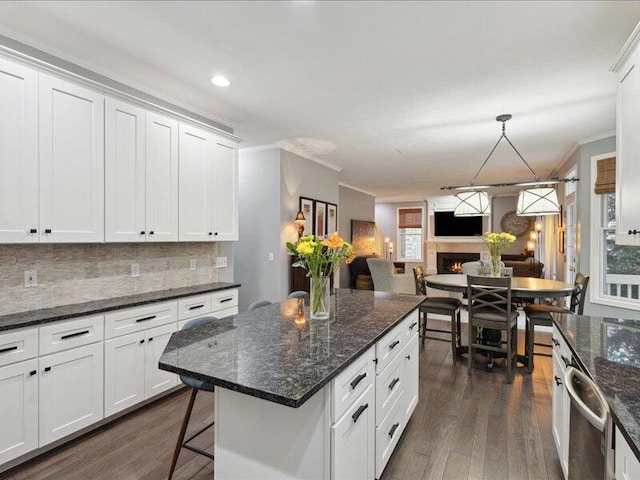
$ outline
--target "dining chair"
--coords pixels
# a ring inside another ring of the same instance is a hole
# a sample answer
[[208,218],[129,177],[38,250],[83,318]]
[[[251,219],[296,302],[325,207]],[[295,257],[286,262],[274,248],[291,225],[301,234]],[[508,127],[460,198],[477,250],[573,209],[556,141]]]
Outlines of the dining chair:
[[259,301],[252,302],[248,307],[247,311],[252,311],[258,308],[264,307],[272,304],[272,302],[265,300],[257,300]]
[[[203,381],[180,375],[180,379],[182,383],[191,389],[191,393],[174,452],[169,474],[168,479],[171,480],[178,460],[181,449],[184,448],[214,460],[214,455],[196,447],[187,444],[213,426],[215,422],[213,422],[200,429],[186,440],[184,439],[190,418],[197,395],[199,391],[214,392],[214,385]],[[187,321],[182,328],[182,330],[193,328],[219,320],[215,317],[211,316],[206,316]]]
[[[424,271],[422,266],[418,266],[413,269],[416,295],[422,295],[427,297],[419,306],[419,326],[420,336],[423,340],[427,338],[440,341],[450,341],[452,346],[452,357],[455,362],[457,354],[457,348],[461,346],[461,319],[460,315],[461,307],[461,302],[458,298],[444,297],[431,297],[427,296],[427,292],[426,285],[424,281]],[[451,317],[451,326],[450,330],[427,328],[428,313],[445,315]],[[426,331],[450,334],[450,340],[432,336],[427,336]]]
[[309,293],[305,291],[299,290],[297,291],[292,292],[288,295],[288,299],[297,298],[303,298],[308,297]]
[[532,373],[534,366],[534,355],[551,356],[550,354],[540,352],[536,353],[534,351],[536,345],[542,347],[553,348],[553,344],[539,343],[535,343],[535,326],[542,326],[551,327],[553,323],[552,313],[576,314],[581,315],[583,314],[586,295],[586,291],[590,277],[581,273],[577,273],[574,283],[574,288],[571,295],[569,308],[559,306],[538,304],[528,304],[524,309],[526,316],[525,339],[525,355],[527,358],[528,373]]
[[394,272],[394,268],[393,263],[389,260],[378,258],[367,258],[367,263],[370,269],[375,291],[388,292],[413,295],[415,290],[414,281],[409,273],[398,274]]
[[[512,383],[517,363],[517,324],[518,312],[513,308],[511,294],[511,277],[484,277],[467,275],[467,292],[469,303],[469,335],[468,374],[471,375],[476,349],[493,352],[506,354],[506,379],[508,383]],[[499,341],[500,346],[483,344],[479,339],[478,328],[486,329],[492,329],[506,332],[506,346],[502,347],[505,342]]]

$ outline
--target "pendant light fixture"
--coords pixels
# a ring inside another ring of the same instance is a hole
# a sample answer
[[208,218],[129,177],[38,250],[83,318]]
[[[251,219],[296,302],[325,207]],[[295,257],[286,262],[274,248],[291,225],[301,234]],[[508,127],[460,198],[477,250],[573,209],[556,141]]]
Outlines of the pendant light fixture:
[[[541,180],[508,138],[505,132],[505,123],[512,118],[512,114],[503,114],[496,117],[496,121],[502,122],[502,133],[495,145],[471,181],[468,186],[445,186],[440,190],[464,190],[456,195],[457,204],[454,212],[454,216],[485,216],[490,214],[490,204],[488,194],[482,190],[495,187],[526,186],[534,187],[520,191],[518,200],[517,215],[524,216],[532,216],[558,214],[560,210],[559,204],[555,188],[548,186],[554,184],[577,181],[577,178]],[[526,166],[535,178],[535,180],[481,185],[476,185],[475,183],[479,175],[503,138],[507,141],[513,150]]]

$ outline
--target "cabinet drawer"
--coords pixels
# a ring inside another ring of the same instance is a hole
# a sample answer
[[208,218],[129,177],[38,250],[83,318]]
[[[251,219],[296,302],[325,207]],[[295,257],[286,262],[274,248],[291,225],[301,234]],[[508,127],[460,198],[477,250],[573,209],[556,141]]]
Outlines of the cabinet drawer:
[[380,340],[376,344],[376,357],[377,359],[376,372],[382,372],[386,367],[398,354],[403,348],[406,339],[404,321],[395,327]]
[[211,297],[212,299],[212,311],[216,311],[238,306],[238,289],[232,289],[230,290],[226,290],[219,292],[213,293]]
[[398,397],[391,410],[381,425],[376,428],[376,441],[375,445],[376,453],[376,479],[380,477],[387,463],[397,444],[399,438],[404,428],[404,421],[402,412],[403,400],[402,391],[399,397]]
[[178,320],[184,320],[206,315],[212,311],[212,298],[211,294],[207,294],[186,298],[178,301]]
[[177,321],[177,302],[173,301],[171,302],[158,303],[142,307],[137,307],[119,311],[105,315],[105,338],[110,338],[143,330]]
[[404,379],[402,373],[402,357],[398,354],[376,378],[376,425],[380,425],[388,414],[398,398],[404,389]]
[[407,339],[409,339],[418,332],[418,311],[416,310],[407,317],[402,323]]
[[98,315],[69,321],[61,322],[39,328],[40,354],[42,355],[65,350],[71,348],[89,344],[103,340],[104,336],[104,316]]
[[7,365],[16,362],[32,358],[37,357],[38,353],[38,328],[27,328],[29,329],[13,330],[7,333],[0,334],[0,366]]
[[374,348],[371,348],[359,358],[342,373],[332,380],[332,421],[336,422],[352,404],[372,383],[375,375],[374,364]]

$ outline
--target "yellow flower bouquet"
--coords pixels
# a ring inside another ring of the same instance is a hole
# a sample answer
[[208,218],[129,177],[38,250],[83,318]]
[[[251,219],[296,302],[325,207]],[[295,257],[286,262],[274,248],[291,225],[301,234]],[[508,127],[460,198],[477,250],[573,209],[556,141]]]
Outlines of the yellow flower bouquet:
[[484,232],[482,239],[487,246],[491,257],[492,267],[492,276],[500,276],[501,262],[501,254],[507,249],[516,241],[516,237],[514,235],[504,232],[497,233],[495,232]]
[[339,236],[338,232],[334,232],[328,239],[309,235],[301,237],[295,244],[290,242],[286,244],[288,251],[297,257],[293,266],[305,268],[307,272],[307,276],[311,278],[310,307],[312,319],[325,319],[329,317],[329,303],[328,294],[329,280],[341,262],[351,263],[355,257],[352,246]]

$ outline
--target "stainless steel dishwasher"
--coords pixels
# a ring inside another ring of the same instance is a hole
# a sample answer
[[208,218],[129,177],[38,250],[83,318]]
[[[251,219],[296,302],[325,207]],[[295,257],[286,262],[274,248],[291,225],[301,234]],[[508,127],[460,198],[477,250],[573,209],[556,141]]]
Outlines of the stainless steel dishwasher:
[[608,405],[598,387],[589,377],[579,370],[570,365],[565,373],[565,383],[570,399],[569,432],[569,454],[568,479],[574,480],[614,480],[613,455],[611,445],[613,430]]

